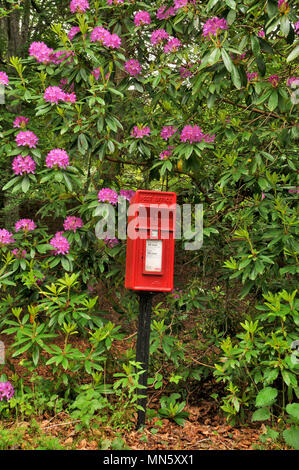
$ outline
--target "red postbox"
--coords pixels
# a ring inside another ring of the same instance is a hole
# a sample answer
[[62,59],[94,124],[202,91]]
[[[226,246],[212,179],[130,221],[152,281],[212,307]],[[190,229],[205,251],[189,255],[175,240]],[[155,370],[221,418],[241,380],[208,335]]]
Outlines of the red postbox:
[[174,237],[176,218],[176,193],[172,192],[167,192],[143,190],[137,190],[130,202],[128,217],[127,242],[125,287],[137,291],[153,291],[170,292],[173,288],[174,246],[175,242]]

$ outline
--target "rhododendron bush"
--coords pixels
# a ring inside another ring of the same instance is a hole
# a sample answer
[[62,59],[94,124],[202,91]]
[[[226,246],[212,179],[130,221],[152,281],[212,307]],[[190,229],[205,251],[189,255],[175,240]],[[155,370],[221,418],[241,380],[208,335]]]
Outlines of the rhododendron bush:
[[[215,271],[232,287],[238,285],[241,298],[251,294],[258,296],[270,290],[292,289],[298,269],[298,221],[297,217],[298,179],[299,28],[298,11],[294,1],[212,0],[158,0],[149,2],[133,0],[72,0],[64,16],[49,26],[48,34],[30,38],[25,58],[11,56],[4,65],[0,62],[0,82],[6,102],[0,105],[0,157],[3,179],[2,189],[5,198],[16,197],[18,201],[34,199],[41,201],[40,210],[29,219],[21,215],[9,223],[4,215],[0,220],[0,248],[2,252],[0,286],[5,295],[31,295],[36,302],[45,287],[66,273],[76,273],[76,283],[90,296],[90,286],[99,280],[122,289],[124,276],[125,240],[120,240],[116,231],[113,237],[100,240],[96,237],[95,229],[100,219],[99,204],[106,203],[116,208],[121,198],[128,204],[136,189],[172,190],[177,192],[179,202],[202,203],[204,210],[204,239],[202,248],[194,257],[201,276],[206,270]],[[82,329],[92,319],[91,311],[78,300],[82,314]],[[68,312],[51,323],[75,320]],[[48,223],[49,218],[58,222],[54,231]],[[177,250],[183,249],[183,241],[177,241]],[[187,260],[190,254],[181,250]]]

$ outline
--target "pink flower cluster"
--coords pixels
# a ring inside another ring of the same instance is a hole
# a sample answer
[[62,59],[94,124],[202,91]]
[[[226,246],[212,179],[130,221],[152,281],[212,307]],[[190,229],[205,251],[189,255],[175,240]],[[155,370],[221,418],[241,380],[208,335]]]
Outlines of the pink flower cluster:
[[50,86],[48,87],[47,87],[44,93],[44,100],[47,102],[54,103],[58,104],[59,101],[69,102],[73,103],[76,101],[76,97],[75,93],[67,93],[63,91],[61,87],[55,86]]
[[298,35],[299,33],[299,21],[297,21],[294,25],[294,29],[296,34]]
[[21,250],[22,249],[14,249],[13,251],[12,249],[12,254],[17,258],[21,259],[25,259],[26,255],[26,253],[27,253],[25,249]]
[[65,62],[65,64],[70,64],[72,61],[72,57],[76,54],[72,51],[68,51],[62,50],[64,51],[60,51],[54,52],[50,55],[51,61],[53,64],[57,65],[61,63]]
[[292,87],[293,83],[294,84],[299,86],[299,77],[291,77],[287,80],[286,84],[288,87]]
[[67,230],[71,230],[75,233],[77,229],[83,227],[83,222],[81,218],[73,216],[68,216],[64,221],[64,229]]
[[123,197],[129,201],[130,201],[133,196],[135,195],[135,191],[133,190],[125,190],[121,189],[119,195],[120,193],[120,197]]
[[169,157],[172,153],[172,151],[174,147],[172,146],[168,146],[167,150],[162,151],[160,154],[160,160],[168,159]]
[[169,36],[167,32],[163,29],[157,29],[152,32],[150,40],[152,45],[154,45],[154,46],[161,43],[164,40],[168,40]]
[[8,85],[9,84],[9,80],[7,74],[4,72],[0,71],[0,84],[4,85]]
[[141,66],[138,60],[133,59],[129,59],[131,60],[126,61],[124,65],[126,72],[133,76],[137,75],[141,73]]
[[89,4],[87,0],[71,0],[70,7],[71,12],[74,13],[83,13],[89,8]]
[[177,10],[187,5],[188,4],[188,0],[174,0],[174,9]]
[[25,118],[24,116],[17,116],[13,124],[13,127],[16,128],[25,128],[28,122],[29,122],[29,118]]
[[35,161],[28,155],[26,156],[19,155],[14,158],[14,159],[12,163],[12,168],[15,175],[20,175],[32,173],[33,174],[35,173],[36,165]]
[[30,148],[36,148],[36,145],[39,139],[38,138],[32,131],[20,131],[16,136],[16,140],[17,146],[27,146]]
[[69,164],[69,157],[66,151],[62,149],[52,149],[48,154],[46,158],[46,165],[48,168],[52,168],[55,166],[66,169],[66,168]]
[[178,129],[173,126],[169,125],[171,126],[164,126],[161,131],[160,134],[160,135],[164,140],[168,140],[170,137],[176,133]]
[[188,141],[191,143],[199,142],[203,141],[207,143],[214,142],[215,136],[215,135],[208,134],[204,134],[199,126],[195,125],[194,126],[188,125],[186,125],[183,129],[180,137],[182,142],[186,142]]
[[72,41],[75,36],[79,33],[80,33],[80,28],[77,26],[73,26],[70,30],[68,34],[68,39]]
[[13,237],[13,234],[8,231],[9,230],[4,229],[0,229],[0,245],[9,245],[7,244],[15,243],[15,241]]
[[188,64],[188,66],[181,66],[180,69],[180,74],[181,78],[185,78],[184,79],[192,76],[193,74],[191,70],[192,64]]
[[264,30],[262,30],[258,31],[258,35],[257,33],[258,37],[264,38],[262,37],[265,37],[265,33]]
[[279,84],[279,80],[280,80],[278,75],[271,75],[268,79],[268,80],[272,85],[272,86],[276,88]]
[[29,48],[29,55],[37,60],[37,62],[47,64],[51,62],[51,54],[53,53],[53,49],[48,47],[44,42],[32,42]]
[[163,4],[158,10],[156,15],[159,20],[163,20],[167,19],[171,16],[175,16],[176,14],[176,12],[174,7],[171,7],[167,8],[167,6],[163,6]]
[[110,248],[112,248],[119,244],[119,240],[116,238],[114,238],[110,239],[109,237],[105,237],[105,239],[103,240],[106,245]]
[[165,53],[176,52],[181,45],[182,45],[180,40],[176,38],[170,38],[172,39],[168,39],[168,41],[165,45],[164,47],[164,51]]
[[7,381],[8,382],[0,382],[0,401],[2,401],[5,397],[7,400],[7,401],[11,399],[14,394],[14,389],[11,383]]
[[21,219],[15,223],[15,231],[17,232],[20,230],[26,232],[35,230],[36,226],[33,220],[29,219]]
[[134,126],[131,132],[131,136],[137,138],[142,138],[145,136],[151,135],[150,134],[150,129],[148,126],[144,126],[140,127],[136,125],[137,126]]
[[104,46],[114,49],[120,47],[121,43],[121,38],[116,34],[111,34],[108,30],[103,27],[99,26],[95,27],[91,33],[91,42],[95,42],[97,41],[101,42]]
[[67,239],[63,236],[62,235],[63,232],[57,232],[54,237],[50,240],[49,244],[53,246],[55,250],[54,253],[56,255],[60,254],[64,255],[69,253],[70,244],[69,243]]
[[280,11],[281,12],[285,12],[285,13],[289,11],[289,6],[287,1],[285,0],[278,0],[278,7]]
[[183,292],[183,290],[179,289],[173,289],[171,292],[171,296],[176,300],[180,298],[182,296]]
[[151,23],[151,19],[150,15],[147,11],[143,11],[141,10],[135,13],[134,22],[136,26],[140,26],[144,25],[149,24]]
[[100,202],[109,203],[113,205],[117,205],[118,199],[118,193],[115,191],[109,188],[102,188],[98,193],[98,201]]
[[247,72],[247,80],[250,81],[258,80],[258,74],[255,72]]
[[100,68],[95,68],[97,69],[94,69],[91,73],[96,80],[98,80],[99,79],[101,74],[100,72]]
[[215,36],[222,30],[227,30],[228,26],[227,21],[223,18],[219,19],[218,17],[213,17],[206,22],[203,27],[203,36],[209,38],[210,40],[211,35]]

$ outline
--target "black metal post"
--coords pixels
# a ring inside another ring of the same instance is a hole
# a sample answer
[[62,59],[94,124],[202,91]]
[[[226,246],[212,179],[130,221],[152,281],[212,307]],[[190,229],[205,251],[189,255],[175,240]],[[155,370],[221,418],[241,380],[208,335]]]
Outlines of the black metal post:
[[[138,330],[136,350],[136,362],[140,362],[144,373],[139,376],[139,385],[147,387],[149,356],[150,334],[151,315],[152,307],[152,301],[153,293],[142,291],[139,294],[139,307]],[[138,429],[145,424],[147,396],[147,391],[145,387],[138,390],[140,395],[145,395],[145,398],[138,399],[138,405],[142,406],[144,410],[138,410],[137,429]]]

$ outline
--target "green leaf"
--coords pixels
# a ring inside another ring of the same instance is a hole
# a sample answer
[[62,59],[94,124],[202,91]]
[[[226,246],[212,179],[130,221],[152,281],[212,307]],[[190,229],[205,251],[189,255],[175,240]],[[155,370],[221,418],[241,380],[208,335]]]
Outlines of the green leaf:
[[299,44],[288,56],[286,60],[288,61],[286,62],[290,62],[296,58],[299,54]]
[[299,450],[299,427],[292,427],[289,429],[287,429],[283,431],[283,436],[285,440],[288,445],[296,450]]
[[258,394],[256,398],[256,407],[260,407],[271,406],[274,402],[278,394],[278,393],[277,389],[270,387],[265,387],[265,388],[261,390]]
[[22,190],[25,194],[28,190],[30,186],[30,181],[28,177],[29,176],[25,176],[22,181],[21,185],[22,189]]
[[257,57],[256,55],[256,63],[259,71],[262,77],[264,77],[266,73],[266,66],[264,61],[262,55],[258,55]]
[[241,88],[241,81],[239,73],[235,65],[232,65],[232,69],[231,74],[232,80],[236,88]]
[[280,25],[280,29],[281,33],[285,36],[288,36],[290,29],[290,22],[287,15],[283,15],[281,19]]
[[256,36],[252,34],[251,37],[251,43],[252,51],[253,53],[256,57],[260,55],[260,43],[257,36]]
[[12,186],[16,184],[16,183],[20,181],[21,178],[22,177],[18,176],[12,179],[2,187],[2,191],[4,191],[8,189]]
[[268,101],[268,108],[271,110],[269,111],[274,111],[278,104],[278,94],[276,90],[272,91],[272,92]]
[[229,55],[224,48],[223,50],[222,48],[221,52],[222,58],[225,66],[228,71],[230,72],[232,71],[233,63]]
[[270,417],[270,410],[267,408],[260,408],[254,412],[252,417],[252,421],[261,421],[268,420]]
[[294,403],[292,404],[288,404],[286,407],[286,411],[287,411],[289,415],[298,420],[299,420],[299,403]]

